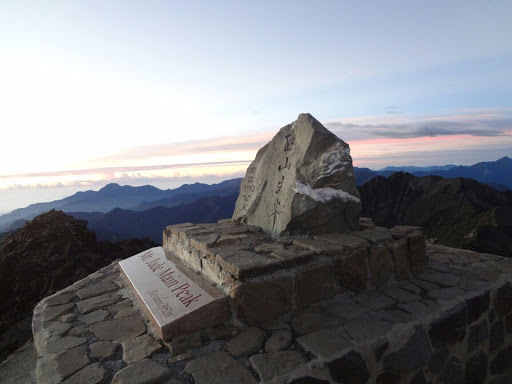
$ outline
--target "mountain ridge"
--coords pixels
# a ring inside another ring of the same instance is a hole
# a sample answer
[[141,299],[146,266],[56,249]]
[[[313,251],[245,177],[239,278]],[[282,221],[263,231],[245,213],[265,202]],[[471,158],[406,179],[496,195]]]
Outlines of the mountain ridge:
[[[380,170],[375,171],[368,168],[362,168],[354,167],[354,171],[356,176],[356,185],[362,185],[374,177],[381,176],[388,177],[395,172],[406,172],[419,177],[434,175],[446,178],[454,178],[461,177],[470,178],[490,186],[501,191],[508,190],[512,190],[512,159],[506,156],[494,161],[480,162],[470,166],[454,166],[450,165],[442,166],[412,167],[408,166],[398,167],[386,167]],[[449,167],[448,170],[443,168]],[[418,169],[412,172],[409,171]]]
[[512,191],[500,192],[473,179],[463,178],[449,179],[434,175],[419,177],[407,173],[397,172],[387,178],[380,176],[370,180],[359,188],[363,210],[361,214],[372,218],[376,225],[391,227],[398,225],[418,225],[423,227],[426,234],[445,245],[512,257]]
[[219,183],[210,185],[202,183],[186,184],[174,189],[161,190],[150,185],[136,187],[111,183],[97,191],[81,191],[62,199],[49,202],[32,204],[27,207],[17,209],[7,214],[0,216],[0,232],[6,231],[16,220],[29,220],[40,214],[56,208],[65,212],[101,212],[106,213],[116,208],[136,210],[144,210],[144,204],[150,204],[155,201],[164,201],[163,206],[170,205],[170,201],[180,195],[180,205],[184,202],[191,202],[206,196],[219,195],[225,196],[239,191],[241,178],[223,181]]
[[99,240],[115,241],[133,238],[146,237],[157,243],[162,244],[162,232],[166,226],[185,222],[200,223],[216,222],[221,219],[230,218],[233,212],[238,193],[227,196],[221,196],[203,197],[193,202],[171,207],[158,206],[142,211],[134,211],[117,208],[107,213],[91,212],[66,212],[76,219],[88,221],[87,228],[95,232]]
[[68,286],[74,282],[87,276],[117,259],[129,257],[157,245],[148,239],[133,239],[113,244],[108,242],[98,241],[95,233],[87,229],[85,221],[77,220],[61,211],[52,210],[36,217],[8,236],[0,242],[0,362],[10,352],[24,344],[32,335],[30,326],[33,306],[44,297]]

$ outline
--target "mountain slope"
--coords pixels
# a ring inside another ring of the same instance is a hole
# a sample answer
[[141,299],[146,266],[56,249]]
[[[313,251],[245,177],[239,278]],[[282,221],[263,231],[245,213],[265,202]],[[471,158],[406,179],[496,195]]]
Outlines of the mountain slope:
[[505,157],[493,162],[483,162],[477,163],[471,166],[461,166],[449,165],[441,166],[419,167],[406,166],[402,167],[387,167],[377,171],[366,168],[361,168],[353,167],[357,186],[362,185],[369,180],[375,177],[380,176],[388,177],[395,172],[407,172],[419,177],[435,175],[445,178],[454,178],[461,177],[470,178],[486,184],[499,191],[512,190],[512,158]]
[[[33,306],[44,297],[67,286],[107,265],[118,258],[126,258],[156,245],[148,240],[133,240],[115,244],[97,241],[95,234],[86,228],[86,222],[77,220],[59,211],[51,211],[33,219],[20,229],[10,235],[0,243],[0,359],[31,337],[30,324]],[[25,323],[28,316],[28,332],[20,331],[26,327],[12,325]]]
[[469,166],[459,166],[446,170],[437,170],[416,172],[412,173],[416,176],[434,175],[446,178],[454,178],[461,177],[470,178],[485,184],[496,183],[512,189],[512,158],[504,157],[494,162],[482,162]]
[[[98,191],[91,191],[79,192],[66,198],[46,203],[40,203],[29,205],[28,207],[15,210],[8,214],[0,216],[0,232],[6,231],[15,221],[31,219],[37,215],[52,209],[57,209],[67,212],[101,212],[105,213],[117,208],[136,210],[144,210],[156,206],[172,206],[174,198],[178,199],[175,205],[194,201],[205,196],[224,196],[239,192],[241,179],[238,178],[211,185],[199,183],[187,184],[172,190],[162,190],[148,185],[139,187],[123,186],[113,183],[107,185]],[[156,205],[149,204],[158,201]]]
[[417,177],[402,172],[392,174],[389,178],[377,177],[369,181],[359,188],[362,205],[362,216],[371,217],[377,225],[389,227],[396,225],[418,225],[423,226],[427,235],[437,239],[440,243],[455,247],[465,248],[508,256],[512,257],[512,192],[500,192],[471,179],[446,179],[436,176]]
[[162,233],[166,226],[174,224],[186,222],[201,223],[216,222],[221,219],[232,217],[238,193],[227,196],[202,198],[192,203],[180,205],[175,207],[156,207],[141,212],[121,209],[117,208],[105,214],[99,213],[69,212],[69,214],[78,219],[88,221],[88,228],[96,233],[99,239],[113,241],[121,239],[147,237],[161,245],[162,239]]

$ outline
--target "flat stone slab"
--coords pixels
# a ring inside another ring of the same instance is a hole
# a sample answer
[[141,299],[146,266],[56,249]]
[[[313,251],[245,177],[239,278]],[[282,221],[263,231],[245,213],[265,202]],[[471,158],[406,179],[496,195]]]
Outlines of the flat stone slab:
[[134,317],[132,318],[123,318],[99,322],[92,325],[89,329],[98,339],[105,341],[115,340],[122,341],[130,340],[146,332],[146,326],[141,317]]
[[370,314],[365,314],[352,320],[345,325],[345,330],[349,333],[351,337],[358,341],[363,341],[369,339],[373,339],[383,335],[387,333],[391,328],[390,324]]
[[391,241],[392,239],[391,235],[387,232],[380,231],[376,230],[369,230],[365,231],[355,231],[350,233],[355,236],[360,237],[370,242],[371,244],[376,245],[387,241]]
[[229,356],[225,351],[218,351],[216,352],[188,363],[185,368],[185,371],[193,376],[196,384],[256,384],[257,382],[251,374],[249,370],[236,361],[233,357]]
[[167,255],[162,247],[155,247],[124,260],[119,263],[122,273],[126,280],[133,289],[143,308],[161,338],[167,339],[224,323],[228,318],[229,314],[226,296],[208,283],[171,255]]
[[172,373],[169,369],[165,368],[153,361],[148,359],[145,359],[130,365],[116,373],[113,378],[111,384],[135,384],[162,383],[164,379],[168,378]]
[[300,353],[296,351],[280,351],[276,352],[264,353],[254,355],[249,359],[253,367],[258,373],[262,381],[266,382],[291,370],[302,364],[306,363],[307,359]]
[[260,329],[255,327],[249,327],[241,333],[227,343],[224,348],[231,354],[235,357],[246,356],[256,353],[261,350],[266,337],[266,333]]
[[117,285],[112,282],[107,280],[87,288],[83,288],[77,291],[76,294],[79,298],[83,300],[92,297],[115,291],[119,289]]
[[310,250],[317,254],[324,254],[329,255],[343,253],[344,249],[343,245],[325,240],[317,240],[309,238],[298,238],[293,241],[293,244]]
[[297,342],[306,350],[312,353],[320,359],[324,360],[351,346],[350,341],[330,330],[326,329],[321,329],[298,338],[297,337]]
[[366,240],[361,237],[356,236],[349,234],[333,233],[331,234],[327,234],[317,235],[313,238],[320,240],[324,240],[328,241],[342,245],[345,249],[349,250],[353,250],[366,247],[370,244]]

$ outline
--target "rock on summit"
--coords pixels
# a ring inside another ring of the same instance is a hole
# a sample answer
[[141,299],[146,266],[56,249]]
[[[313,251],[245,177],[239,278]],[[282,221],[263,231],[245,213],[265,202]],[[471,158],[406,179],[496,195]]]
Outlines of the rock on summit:
[[241,186],[233,217],[239,223],[259,226],[266,232],[276,236],[292,234],[315,234],[352,231],[358,229],[359,216],[361,208],[359,194],[356,187],[349,145],[328,130],[310,114],[300,114],[296,121],[280,129],[271,141],[258,151],[255,159],[249,167]]

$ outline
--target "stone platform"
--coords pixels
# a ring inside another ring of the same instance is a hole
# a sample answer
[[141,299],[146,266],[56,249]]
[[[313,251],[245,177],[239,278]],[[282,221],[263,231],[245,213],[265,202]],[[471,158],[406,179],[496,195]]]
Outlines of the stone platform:
[[40,302],[34,310],[33,331],[38,358],[36,375],[38,383],[162,383],[166,384],[267,383],[277,384],[322,383],[490,383],[495,384],[512,382],[512,259],[439,246],[428,245],[426,249],[425,270],[400,280],[390,277],[385,284],[358,291],[337,289],[332,297],[285,313],[277,319],[251,327],[232,319],[223,324],[162,342],[122,276],[118,264],[113,264]]
[[232,220],[224,220],[219,223],[195,225],[188,223],[169,226],[164,230],[163,245],[168,254],[176,257],[232,299],[237,318],[246,324],[257,325],[274,319],[293,310],[332,298],[337,293],[377,288],[385,285],[388,280],[404,280],[426,268],[425,238],[420,227],[401,226],[390,229],[373,226],[368,220],[362,219],[360,225],[362,230],[346,234],[338,233],[318,235],[313,237],[286,237],[275,240],[255,226],[237,225]]

